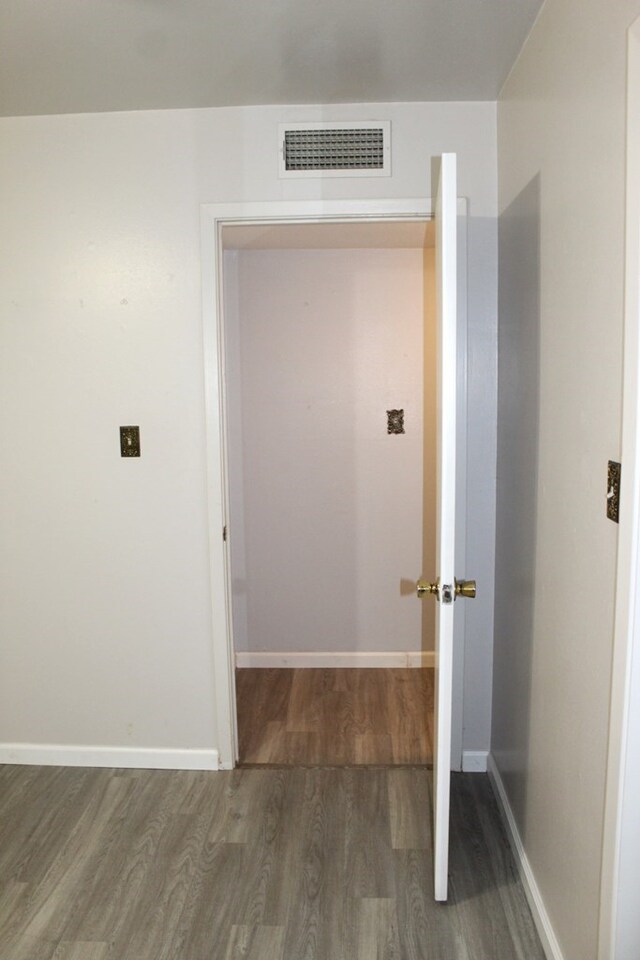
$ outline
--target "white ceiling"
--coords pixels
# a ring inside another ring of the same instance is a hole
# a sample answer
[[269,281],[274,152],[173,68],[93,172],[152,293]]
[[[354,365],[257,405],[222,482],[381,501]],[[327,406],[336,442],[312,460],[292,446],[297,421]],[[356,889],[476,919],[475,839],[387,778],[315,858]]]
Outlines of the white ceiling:
[[541,0],[47,0],[0,0],[0,116],[231,105],[440,100],[494,100],[541,6]]
[[255,225],[232,225],[223,227],[223,244],[225,249],[255,250],[276,249],[418,249],[434,246],[434,221],[370,221],[350,223],[311,223]]

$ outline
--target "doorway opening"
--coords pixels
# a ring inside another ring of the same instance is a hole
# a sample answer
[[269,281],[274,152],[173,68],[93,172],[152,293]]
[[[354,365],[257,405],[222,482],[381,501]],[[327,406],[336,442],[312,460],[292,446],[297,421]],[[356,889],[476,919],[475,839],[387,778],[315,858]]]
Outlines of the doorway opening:
[[237,702],[238,756],[242,764],[318,764],[325,765],[428,764],[432,763],[434,607],[417,602],[414,585],[419,573],[435,569],[436,438],[434,229],[430,219],[401,222],[226,225],[222,230],[228,493],[228,548]]
[[[230,545],[233,534],[230,521],[230,487],[228,463],[229,433],[227,426],[227,396],[224,321],[228,306],[225,300],[225,259],[223,233],[229,227],[258,227],[265,230],[274,226],[316,224],[327,226],[345,223],[364,228],[376,224],[424,222],[433,218],[435,204],[430,198],[383,200],[306,200],[202,205],[201,212],[203,326],[205,369],[209,535],[215,699],[214,732],[219,769],[232,769],[239,759],[236,705],[236,657],[232,611],[234,586],[230,562]],[[455,434],[457,466],[456,477],[456,555],[464,562],[466,551],[466,282],[467,202],[459,197],[457,204],[458,307],[457,312],[457,373],[455,384],[459,414]],[[462,762],[465,621],[464,605],[457,605],[452,648],[452,704],[450,761],[451,770],[461,770]],[[416,572],[412,572],[410,582],[403,583],[403,590],[415,589]],[[404,574],[395,570],[394,581],[397,587]]]

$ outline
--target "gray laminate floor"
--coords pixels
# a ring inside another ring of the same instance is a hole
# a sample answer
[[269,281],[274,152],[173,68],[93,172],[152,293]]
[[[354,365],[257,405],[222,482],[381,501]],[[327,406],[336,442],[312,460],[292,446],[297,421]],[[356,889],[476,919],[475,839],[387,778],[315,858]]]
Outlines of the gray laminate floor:
[[445,905],[432,902],[429,773],[425,768],[240,769],[230,773],[132,771],[0,766],[0,959],[9,960],[389,960],[544,960],[503,832],[487,778],[483,774],[452,776],[450,901]]

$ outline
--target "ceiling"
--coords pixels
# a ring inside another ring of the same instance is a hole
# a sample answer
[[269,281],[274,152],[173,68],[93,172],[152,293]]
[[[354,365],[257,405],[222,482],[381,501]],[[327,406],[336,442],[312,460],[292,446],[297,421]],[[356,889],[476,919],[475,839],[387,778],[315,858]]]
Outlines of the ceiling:
[[541,6],[541,0],[49,0],[0,0],[0,116],[211,106],[433,100],[494,100]]
[[433,221],[397,221],[388,220],[347,223],[310,223],[254,225],[231,225],[223,227],[223,244],[225,249],[254,250],[309,249],[421,249],[434,246],[435,236]]

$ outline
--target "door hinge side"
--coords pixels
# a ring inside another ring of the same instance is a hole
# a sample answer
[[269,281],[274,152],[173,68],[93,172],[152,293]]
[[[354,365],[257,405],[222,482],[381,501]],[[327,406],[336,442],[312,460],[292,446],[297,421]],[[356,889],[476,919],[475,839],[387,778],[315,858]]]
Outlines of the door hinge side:
[[225,524],[223,527],[222,536],[223,542],[227,542],[227,527]]

